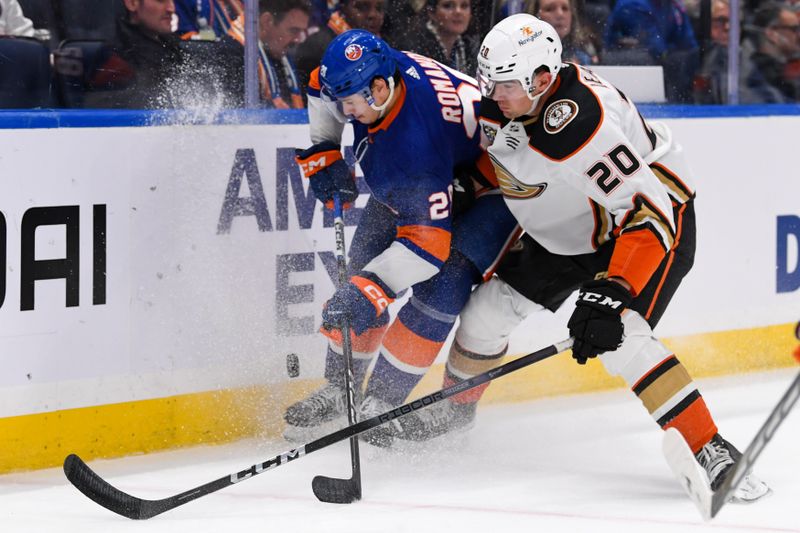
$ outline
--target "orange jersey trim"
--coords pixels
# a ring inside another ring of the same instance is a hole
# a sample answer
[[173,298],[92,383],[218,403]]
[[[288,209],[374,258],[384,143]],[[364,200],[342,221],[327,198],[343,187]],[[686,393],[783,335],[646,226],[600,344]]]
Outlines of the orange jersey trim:
[[387,115],[375,126],[368,129],[368,134],[373,134],[381,130],[387,130],[390,125],[400,112],[404,104],[406,93],[406,87],[401,78],[399,87],[397,88],[398,94],[396,101]]
[[682,235],[683,223],[683,217],[687,204],[682,204],[679,210],[676,221],[676,234],[672,250],[668,254],[668,259],[662,276],[655,291],[650,305],[645,315],[645,319],[649,320],[661,293],[664,284],[667,278],[673,263],[675,255],[675,250],[680,243],[680,239]]
[[400,226],[397,231],[397,239],[407,239],[442,262],[446,261],[450,253],[451,237],[451,233],[444,229],[430,226],[416,225]]
[[310,77],[308,84],[309,87],[316,90],[321,90],[321,84],[319,80],[320,70],[319,66],[311,72]]
[[412,331],[399,320],[397,320],[388,331],[383,341],[383,345],[395,358],[404,363],[419,368],[427,368],[433,363],[442,347],[444,343],[430,340],[423,337]]
[[[605,110],[599,97],[592,89],[591,87],[582,81],[580,74],[578,74],[577,78],[580,83],[585,86],[597,101],[600,112],[600,118],[597,126],[588,138],[574,151],[560,159],[552,158],[534,147],[529,142],[528,147],[541,155],[545,158],[551,161],[558,162],[565,161],[580,151],[589,144],[600,130],[604,121]],[[561,82],[561,78],[559,75],[550,94],[552,95],[558,88]],[[538,118],[543,121],[543,116]]]
[[484,178],[496,188],[499,187],[498,180],[495,169],[487,152],[483,151],[476,161],[477,168]]
[[660,239],[648,227],[625,232],[617,239],[608,270],[608,277],[618,277],[623,279],[631,285],[634,296],[639,294],[644,288],[666,255],[666,251]]

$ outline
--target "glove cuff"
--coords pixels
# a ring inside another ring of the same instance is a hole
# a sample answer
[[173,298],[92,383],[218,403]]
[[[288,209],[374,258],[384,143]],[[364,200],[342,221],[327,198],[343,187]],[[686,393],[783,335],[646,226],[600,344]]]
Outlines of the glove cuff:
[[318,172],[338,161],[343,159],[339,146],[328,143],[324,143],[312,147],[306,151],[296,154],[295,160],[301,168],[305,177],[309,178]]
[[576,305],[585,306],[611,314],[621,314],[625,309],[629,307],[633,299],[631,292],[622,285],[616,282],[605,279],[585,283],[581,288]]
[[376,311],[376,316],[381,315],[384,310],[395,300],[396,296],[377,276],[368,272],[362,272],[351,277],[350,281],[372,304]]

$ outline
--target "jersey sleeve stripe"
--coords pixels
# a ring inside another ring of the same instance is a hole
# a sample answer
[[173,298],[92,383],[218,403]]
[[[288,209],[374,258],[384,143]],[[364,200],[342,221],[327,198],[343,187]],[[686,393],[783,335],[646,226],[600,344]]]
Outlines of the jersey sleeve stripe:
[[671,195],[683,203],[694,197],[695,193],[691,188],[674,173],[661,163],[653,163],[649,166],[656,176],[660,181],[668,190]]
[[319,66],[311,72],[309,81],[306,90],[308,97],[320,98],[321,92],[321,85],[319,79]]
[[415,225],[398,226],[397,233],[397,241],[401,242],[407,247],[430,262],[440,266],[449,258],[451,239],[451,233],[444,229],[431,226]]
[[633,199],[633,208],[626,213],[622,221],[616,231],[620,234],[633,228],[641,225],[648,220],[653,221],[660,229],[659,233],[663,234],[664,245],[666,250],[672,249],[675,233],[672,221],[653,204],[647,197],[642,194],[636,194]]
[[676,228],[676,235],[673,248],[668,254],[668,259],[660,280],[651,299],[651,303],[645,315],[644,319],[649,320],[653,312],[664,284],[670,272],[675,256],[674,250],[679,246],[680,240],[683,233],[683,221],[684,213],[688,204],[684,204],[679,207],[675,220]]
[[594,229],[592,233],[592,245],[595,250],[599,249],[601,245],[608,241],[609,227],[609,221],[608,212],[599,204],[593,200],[589,199],[590,206],[592,211],[594,222]]
[[608,277],[619,277],[631,284],[633,295],[638,295],[645,287],[665,256],[667,251],[659,234],[649,222],[642,226],[624,232],[616,241],[608,270]]
[[487,152],[482,152],[476,162],[476,166],[482,177],[496,189],[498,186],[498,178],[495,172],[495,168]]

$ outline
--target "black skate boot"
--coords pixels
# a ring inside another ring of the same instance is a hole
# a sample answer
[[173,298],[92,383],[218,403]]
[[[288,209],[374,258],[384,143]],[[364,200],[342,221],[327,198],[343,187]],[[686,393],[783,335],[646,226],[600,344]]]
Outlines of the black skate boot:
[[329,383],[310,396],[291,405],[287,409],[284,416],[287,425],[284,431],[284,437],[288,440],[295,442],[304,442],[326,434],[340,426],[346,425],[346,400],[345,391],[342,387]]
[[394,436],[398,439],[413,441],[426,441],[443,435],[452,431],[465,431],[471,428],[474,424],[477,406],[477,402],[465,403],[455,403],[447,398],[429,407],[418,410],[403,417],[398,420],[401,430]]
[[[709,442],[700,449],[695,456],[698,462],[707,473],[712,491],[716,491],[721,486],[725,479],[731,472],[734,466],[741,456],[741,452],[717,433]],[[729,501],[743,503],[753,502],[765,496],[771,492],[769,487],[752,473],[748,473]]]
[[[393,420],[359,435],[359,439],[372,445],[383,448],[388,448],[392,446],[395,437],[400,428],[398,420]],[[389,411],[394,407],[386,401],[375,396],[367,396],[358,408],[358,421],[362,421],[371,418]]]

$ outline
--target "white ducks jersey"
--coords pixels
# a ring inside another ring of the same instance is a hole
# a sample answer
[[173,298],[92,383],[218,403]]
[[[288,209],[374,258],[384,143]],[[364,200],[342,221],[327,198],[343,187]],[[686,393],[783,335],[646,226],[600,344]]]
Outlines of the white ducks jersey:
[[494,101],[484,98],[481,107],[481,127],[506,203],[525,231],[551,252],[560,255],[591,254],[607,241],[616,240],[608,275],[621,277],[631,284],[636,294],[642,289],[674,242],[675,232],[673,210],[693,198],[695,191],[680,147],[673,143],[668,128],[662,124],[645,122],[633,104],[619,90],[587,69],[573,64],[564,64],[537,118],[523,116],[511,121],[504,117]]

